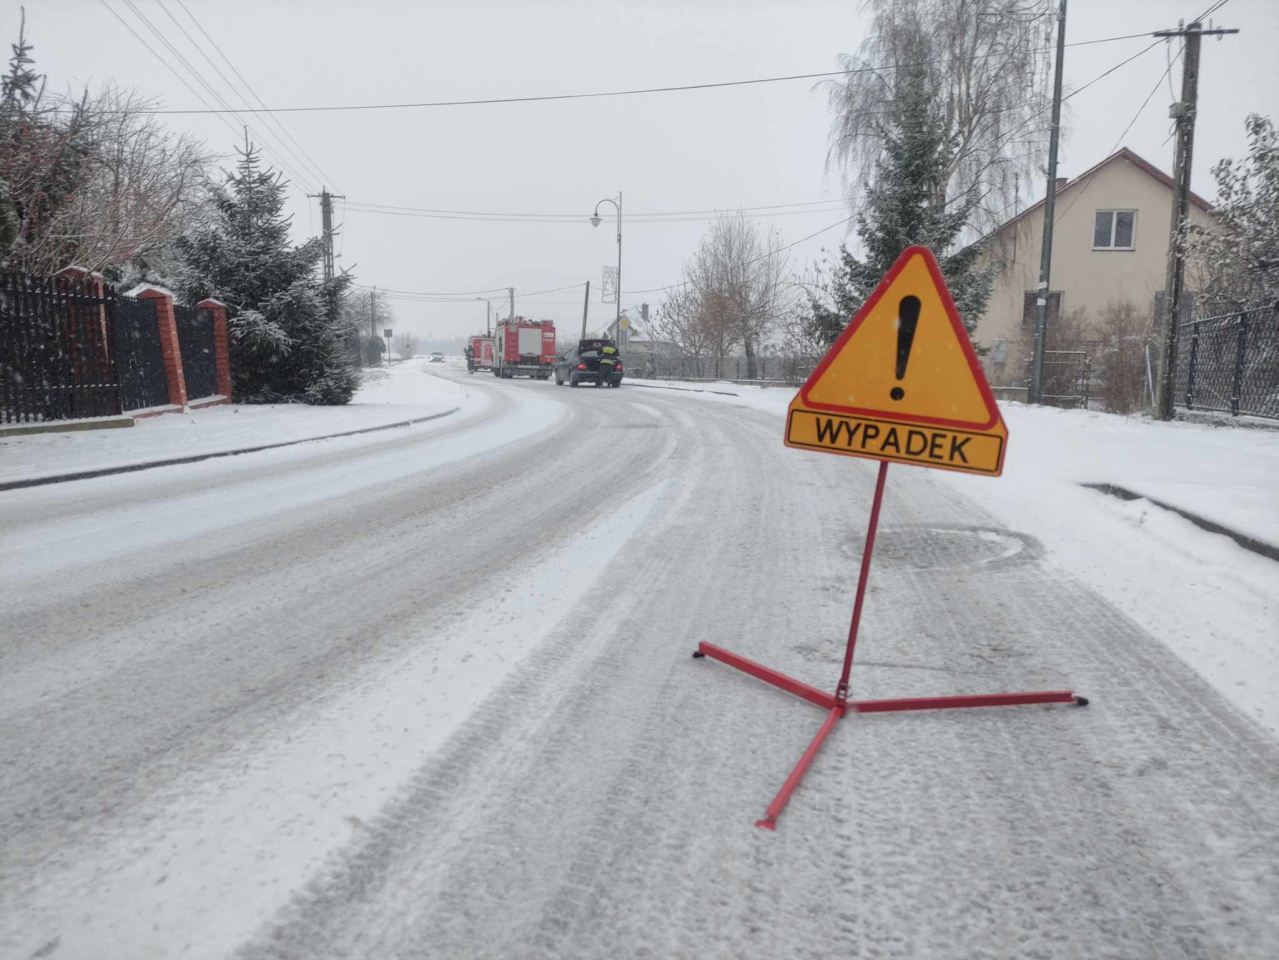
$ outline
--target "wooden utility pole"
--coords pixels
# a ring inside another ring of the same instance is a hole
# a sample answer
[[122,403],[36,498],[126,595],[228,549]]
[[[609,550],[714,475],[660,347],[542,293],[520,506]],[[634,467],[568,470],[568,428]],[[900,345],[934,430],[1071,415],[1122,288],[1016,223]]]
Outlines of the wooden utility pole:
[[586,339],[587,335],[587,326],[589,305],[590,283],[588,279],[585,286],[581,339]]
[[[320,195],[307,195],[312,198],[319,196],[322,218],[322,263],[323,279],[326,285],[334,279],[335,269],[333,248],[332,203],[335,196],[322,187]],[[337,320],[337,298],[330,292],[327,298],[330,323]],[[343,198],[339,194],[336,198]]]
[[1164,335],[1154,413],[1157,420],[1173,419],[1177,356],[1177,341],[1185,274],[1185,242],[1188,215],[1201,40],[1204,35],[1217,36],[1238,33],[1237,29],[1202,29],[1202,24],[1196,21],[1173,30],[1155,32],[1152,36],[1164,38],[1182,37],[1185,43],[1181,100],[1170,107],[1170,115],[1175,121],[1175,153],[1174,190],[1164,302],[1163,331]]
[[1049,149],[1049,157],[1039,280],[1036,301],[1031,378],[1028,399],[1032,403],[1041,403],[1043,388],[1043,369],[1050,284],[1052,248],[1055,212],[1055,201],[1062,94],[1067,0],[1060,0],[1058,16],[1056,58]]
[[514,308],[514,287],[508,287],[509,305],[509,314],[508,319],[513,321],[515,317]]
[[341,195],[330,194],[324,187],[318,195],[307,195],[311,198],[320,198],[322,221],[323,256],[322,261],[323,277],[326,282],[330,281],[334,278],[335,272],[333,245],[334,230],[332,224],[332,200],[345,198]]

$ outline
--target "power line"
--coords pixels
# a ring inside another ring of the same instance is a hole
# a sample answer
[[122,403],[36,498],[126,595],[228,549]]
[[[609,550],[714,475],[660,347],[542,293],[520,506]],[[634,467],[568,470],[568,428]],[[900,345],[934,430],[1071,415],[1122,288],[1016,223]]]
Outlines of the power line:
[[[239,110],[189,109],[156,109],[153,113],[171,115],[192,115],[224,112],[235,113],[272,113],[339,112],[474,106],[590,99],[705,90],[837,77],[870,72],[882,72],[882,68],[868,68],[828,71],[750,79],[579,93],[432,101],[369,104],[247,108]],[[1131,39],[1149,34],[1139,34],[1094,39],[1068,45],[1077,46],[1112,42]],[[925,65],[953,63],[953,59],[938,59],[920,62]],[[1002,51],[992,51],[982,57],[1002,55]],[[895,65],[894,69],[907,65]]]
[[1198,17],[1194,19],[1194,22],[1201,22],[1225,6],[1231,0],[1218,0],[1203,13]]
[[560,292],[567,290],[576,289],[584,286],[586,282],[579,282],[577,283],[550,289],[530,292],[526,294],[516,294],[516,299],[523,299],[539,295]]
[[[357,201],[352,201],[352,205],[379,210],[389,210],[434,215],[448,215],[453,216],[560,220],[577,223],[586,218],[579,212],[571,213],[548,213],[454,210],[431,208],[421,208]],[[657,219],[741,211],[746,212],[835,205],[843,205],[843,199],[829,199],[820,201],[809,201],[746,207],[739,206],[681,211],[657,211],[645,213],[628,213],[626,219],[627,223],[645,219]]]
[[[1107,153],[1107,157],[1113,155],[1142,114],[1164,81],[1165,77],[1169,76],[1173,67],[1181,57],[1180,50],[1177,55],[1169,60],[1166,70],[1158,79],[1150,92]],[[1054,224],[1059,224],[1086,192],[1096,178],[1090,178],[1072,200],[1070,204],[1054,219]]]
[[[170,72],[199,100],[207,106],[208,102],[169,61],[167,57],[161,55],[114,9],[103,0],[98,1],[142,44],[144,48]],[[217,94],[199,75],[160,31],[129,0],[125,0],[126,5],[150,31],[173,55],[208,91],[215,101],[226,105],[226,101]],[[308,181],[294,172],[264,142],[263,149],[268,154],[305,189],[309,189]],[[220,121],[237,137],[241,132],[224,116],[219,116]],[[236,111],[210,110],[206,112],[217,114],[232,113]],[[245,129],[250,129],[246,123]]]
[[[260,106],[265,107],[265,103],[221,48],[182,0],[175,0],[192,23],[212,46],[231,71]],[[299,160],[309,167],[311,171],[318,175],[323,183],[331,184],[341,193],[340,187],[321,167],[272,112],[268,112],[267,116],[277,129],[301,152],[302,156]],[[227,85],[235,92],[235,86],[221,72],[201,47],[201,53]],[[166,14],[177,23],[170,12],[165,8]],[[248,100],[241,95],[240,99],[247,105]],[[184,35],[190,36],[183,30]]]
[[[171,54],[186,71],[208,92],[215,102],[229,109],[229,103],[213,86],[190,62],[168,38],[132,0],[123,0],[125,5]],[[282,156],[269,147],[269,141],[246,123],[244,128],[251,131],[263,144],[263,149],[270,152],[286,171],[297,180],[305,189],[310,190],[309,176],[305,178],[285,164]]]
[[[482,223],[535,223],[578,226],[587,219],[581,215],[573,217],[531,217],[488,215],[467,215],[431,213],[371,208],[353,201],[348,207],[353,212],[424,219],[457,220]],[[626,222],[630,225],[695,222],[704,222],[716,219],[720,216],[739,212],[735,210],[726,209],[715,214],[657,217],[628,217]],[[753,219],[829,213],[844,206],[844,200],[830,201],[828,206],[812,209],[782,210],[748,214]]]
[[[1160,41],[1156,40],[1155,42],[1145,47],[1139,52],[1108,69],[1068,95],[1062,98],[1063,102],[1072,96],[1076,95],[1144,54],[1158,45]],[[788,249],[853,220],[855,215],[843,219],[801,239],[769,253],[751,262],[751,264],[783,250]],[[623,295],[633,295],[671,290],[687,285],[689,281],[662,287],[642,290],[622,291]],[[1047,108],[1043,108],[1023,122],[1019,127],[1045,112]],[[1086,41],[1081,43],[1071,44],[1065,46],[1079,45],[1104,41]],[[1009,136],[1017,134],[1019,128],[1015,128]],[[1129,39],[1132,37],[1125,37],[1116,39]],[[1148,34],[1136,35],[1148,37]]]
[[[443,298],[462,297],[472,297],[482,294],[505,294],[509,287],[486,288],[478,290],[429,293],[425,292],[391,289],[379,287],[382,292],[408,296]],[[367,289],[374,289],[369,285],[356,283],[355,286]]]
[[[854,219],[855,214],[842,219],[800,239],[768,252],[747,262],[744,266],[748,266],[770,257],[847,223]],[[656,288],[637,290],[622,291],[622,295],[634,295],[672,290],[687,285],[690,281],[686,280],[679,283]]]

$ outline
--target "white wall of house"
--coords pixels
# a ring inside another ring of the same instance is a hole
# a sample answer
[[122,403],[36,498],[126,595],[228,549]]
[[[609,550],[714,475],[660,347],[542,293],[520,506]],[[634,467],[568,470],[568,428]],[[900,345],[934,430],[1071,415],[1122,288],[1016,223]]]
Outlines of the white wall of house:
[[[1051,289],[1062,292],[1062,314],[1083,307],[1094,320],[1110,302],[1132,301],[1142,312],[1153,312],[1156,293],[1164,289],[1172,208],[1172,188],[1120,154],[1087,176],[1069,183],[1057,193]],[[974,334],[974,340],[991,350],[986,359],[987,373],[995,383],[1019,382],[1025,374],[1021,356],[1030,340],[1023,318],[1026,292],[1037,289],[1043,226],[1043,204],[996,232],[995,243],[1009,258],[1008,265],[997,279],[987,309]],[[1094,233],[1098,211],[1135,211],[1131,248],[1096,247]],[[1211,215],[1192,202],[1190,209],[1191,222],[1210,225]]]

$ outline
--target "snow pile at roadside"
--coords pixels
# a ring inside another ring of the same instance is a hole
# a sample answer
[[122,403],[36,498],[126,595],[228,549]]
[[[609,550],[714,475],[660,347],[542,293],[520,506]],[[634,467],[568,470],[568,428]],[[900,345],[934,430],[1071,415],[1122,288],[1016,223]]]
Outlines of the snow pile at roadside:
[[365,371],[365,383],[349,405],[328,407],[293,404],[271,405],[227,405],[139,420],[132,428],[0,437],[0,482],[51,476],[304,440],[447,413],[480,410],[487,402],[482,394],[464,385],[434,375],[442,366],[415,359],[386,368]]
[[[1012,404],[1000,405],[1010,433],[1003,477],[994,479],[935,470],[926,471],[934,482],[954,485],[1014,530],[1032,535],[1045,545],[1048,560],[1078,578],[1160,640],[1210,682],[1228,700],[1272,734],[1279,737],[1279,643],[1279,563],[1242,548],[1226,536],[1206,532],[1179,515],[1152,504],[1145,496],[1188,511],[1257,540],[1279,546],[1279,431],[1183,423],[1159,423],[1140,418]],[[708,402],[744,405],[777,414],[780,444],[783,418],[794,390],[737,385],[638,381],[642,385],[736,393],[686,392],[675,394]],[[1085,483],[1118,485],[1144,497],[1128,502],[1085,487]]]

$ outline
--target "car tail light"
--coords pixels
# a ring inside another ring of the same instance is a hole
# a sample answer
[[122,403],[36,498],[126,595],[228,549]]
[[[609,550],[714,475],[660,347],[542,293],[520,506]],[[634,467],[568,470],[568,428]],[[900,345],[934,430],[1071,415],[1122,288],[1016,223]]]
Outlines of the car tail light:
[[623,365],[619,362],[618,364],[617,362],[616,367],[615,366],[616,371],[621,372],[623,369]]
[[579,363],[577,367],[578,370],[585,370],[587,366],[583,363]]

